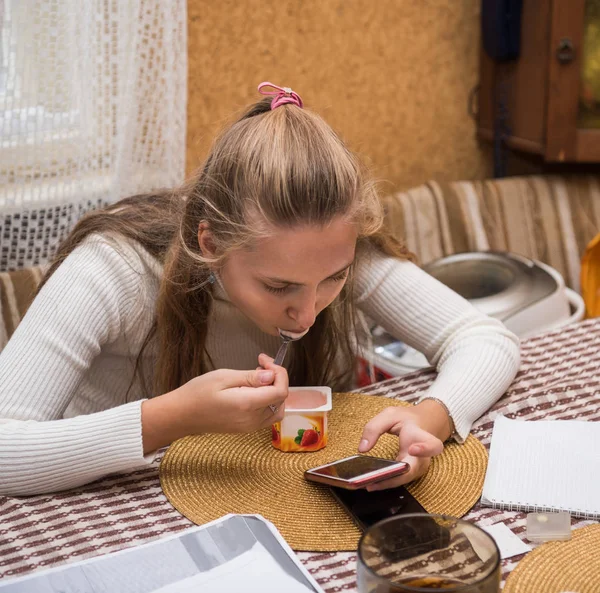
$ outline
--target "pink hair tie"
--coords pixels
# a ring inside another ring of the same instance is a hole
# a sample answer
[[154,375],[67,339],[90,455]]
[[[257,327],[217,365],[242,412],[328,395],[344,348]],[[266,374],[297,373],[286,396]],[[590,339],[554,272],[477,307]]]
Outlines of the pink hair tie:
[[[258,91],[261,95],[274,97],[271,103],[271,110],[285,104],[293,104],[301,108],[303,107],[303,102],[299,95],[287,87],[280,87],[269,82],[263,82],[258,85]],[[262,90],[269,87],[276,90]]]

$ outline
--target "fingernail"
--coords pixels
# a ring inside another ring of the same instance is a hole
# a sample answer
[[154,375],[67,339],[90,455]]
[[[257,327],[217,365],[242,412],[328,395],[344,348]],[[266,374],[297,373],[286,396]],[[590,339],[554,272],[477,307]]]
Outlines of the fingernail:
[[367,449],[369,444],[369,441],[366,439],[362,439],[360,442],[359,447],[359,451],[363,451]]
[[412,448],[415,453],[419,453],[423,452],[424,448],[423,446],[419,445],[413,445],[413,447]]
[[266,371],[261,371],[258,373],[258,377],[261,383],[265,384],[270,383],[273,381],[274,375],[273,371],[268,370]]

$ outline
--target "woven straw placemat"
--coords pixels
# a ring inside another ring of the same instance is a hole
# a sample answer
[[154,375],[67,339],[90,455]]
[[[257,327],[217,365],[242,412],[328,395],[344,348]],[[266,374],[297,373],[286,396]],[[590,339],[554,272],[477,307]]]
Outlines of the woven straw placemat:
[[535,592],[552,593],[572,592],[583,593],[598,593],[600,589],[600,525],[596,524],[576,529],[572,533],[572,539],[564,542],[549,542],[542,545],[524,557],[510,574],[502,593],[531,593]]
[[[382,397],[353,394],[334,394],[333,409],[329,414],[329,443],[323,450],[310,453],[284,453],[271,447],[271,429],[243,435],[202,435],[186,437],[174,443],[166,452],[160,466],[160,480],[163,491],[173,506],[194,523],[201,524],[214,520],[228,513],[260,514],[275,524],[294,550],[319,551],[355,550],[361,533],[326,487],[307,482],[303,476],[305,470],[357,453],[357,448],[365,423],[387,406],[407,404]],[[443,454],[434,459],[426,476],[410,485],[409,490],[429,512],[461,517],[468,512],[481,495],[487,463],[487,453],[482,444],[471,435],[463,445],[447,444]],[[370,454],[391,459],[398,453],[397,436],[384,435]]]

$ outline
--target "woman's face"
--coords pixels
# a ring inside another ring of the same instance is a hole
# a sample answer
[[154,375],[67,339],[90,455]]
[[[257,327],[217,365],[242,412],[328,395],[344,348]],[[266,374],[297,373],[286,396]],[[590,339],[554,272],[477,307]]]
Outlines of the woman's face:
[[251,248],[234,252],[228,256],[219,273],[223,285],[231,301],[264,332],[273,335],[278,335],[278,328],[299,334],[312,326],[318,314],[330,304],[342,290],[355,255],[357,236],[357,227],[340,216],[325,226],[301,226],[290,229],[274,229],[270,235],[257,241]]

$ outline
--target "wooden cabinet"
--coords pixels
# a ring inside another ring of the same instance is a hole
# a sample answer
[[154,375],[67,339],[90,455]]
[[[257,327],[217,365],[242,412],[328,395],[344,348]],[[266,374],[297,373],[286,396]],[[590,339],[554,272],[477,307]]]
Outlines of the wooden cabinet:
[[496,63],[482,50],[479,94],[478,129],[481,138],[493,140],[495,128],[503,129],[507,146],[516,150],[539,154],[547,162],[600,163],[600,0],[523,0],[520,58],[512,62]]

